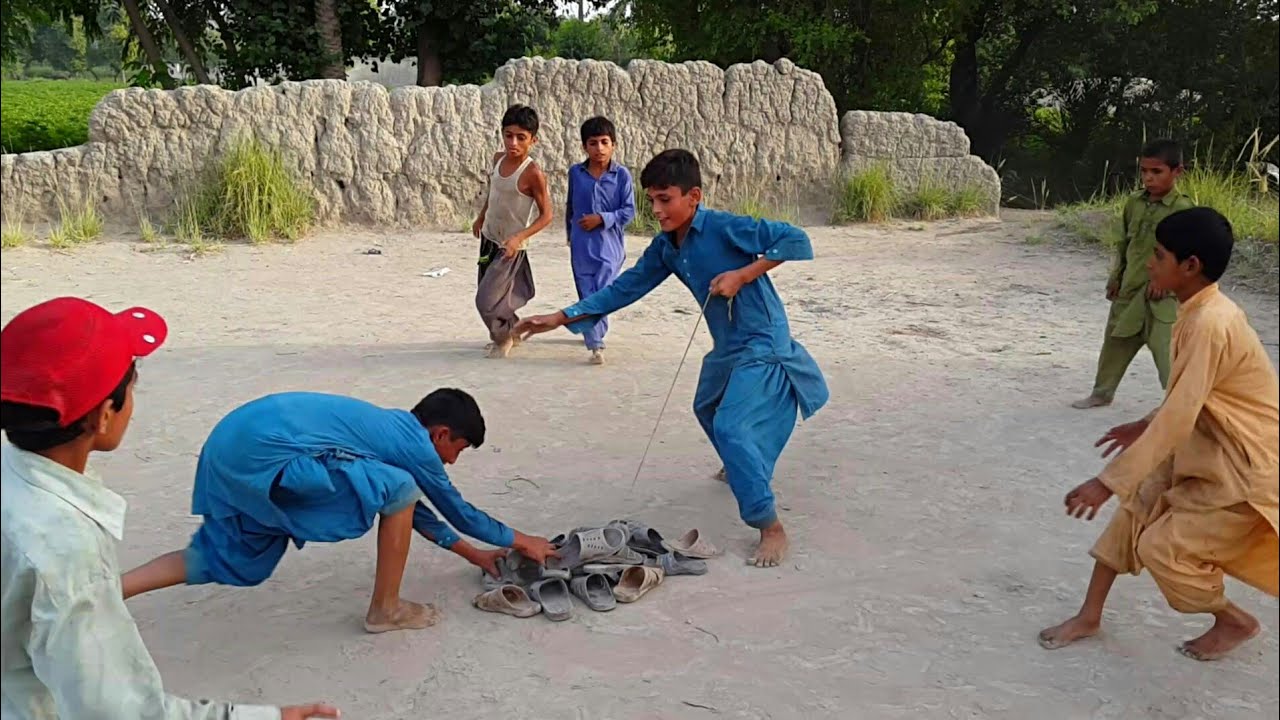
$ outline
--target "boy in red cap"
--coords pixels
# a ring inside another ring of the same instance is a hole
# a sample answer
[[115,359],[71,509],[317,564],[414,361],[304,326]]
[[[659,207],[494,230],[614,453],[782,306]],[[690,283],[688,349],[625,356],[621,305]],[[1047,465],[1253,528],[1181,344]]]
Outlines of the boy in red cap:
[[162,317],[137,307],[115,314],[80,298],[58,298],[21,312],[0,331],[0,423],[9,441],[3,448],[0,507],[3,518],[0,576],[4,664],[0,672],[0,712],[4,717],[136,720],[143,718],[233,720],[337,718],[338,710],[323,703],[281,708],[190,701],[164,693],[160,676],[123,601],[115,544],[122,536],[126,502],[86,471],[90,453],[114,451],[121,443],[133,410],[133,390],[137,375],[135,359],[150,354],[164,342],[168,330]]

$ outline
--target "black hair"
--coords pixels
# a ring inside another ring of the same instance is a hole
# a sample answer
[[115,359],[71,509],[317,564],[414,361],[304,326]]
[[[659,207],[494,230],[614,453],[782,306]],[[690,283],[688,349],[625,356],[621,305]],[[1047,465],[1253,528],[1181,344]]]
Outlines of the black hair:
[[1224,275],[1230,260],[1234,244],[1233,228],[1225,216],[1210,207],[1195,207],[1173,213],[1156,225],[1155,232],[1157,242],[1182,262],[1193,256],[1199,258],[1204,278],[1215,283]]
[[[82,436],[88,429],[89,415],[96,411],[100,403],[89,413],[62,427],[58,426],[58,412],[51,408],[7,401],[0,403],[0,426],[13,446],[31,452],[41,452],[73,441]],[[129,386],[137,376],[136,362],[130,366],[124,377],[104,401],[110,401],[112,410],[120,412],[126,401]]]
[[536,137],[540,127],[540,123],[537,112],[531,107],[520,104],[509,106],[503,115],[501,123],[502,128],[514,126],[524,129]]
[[1149,142],[1142,148],[1141,157],[1147,159],[1155,159],[1161,161],[1171,169],[1176,169],[1182,167],[1183,161],[1182,150],[1179,143],[1171,139],[1158,139]]
[[598,116],[587,119],[582,125],[580,131],[581,141],[584,146],[590,138],[605,136],[609,137],[612,142],[616,144],[616,129],[614,124],[608,118],[601,116]]
[[411,412],[423,427],[442,426],[448,428],[454,437],[466,440],[474,448],[482,447],[485,437],[485,422],[477,403],[473,397],[464,391],[452,388],[441,388],[430,393],[417,404]]
[[682,149],[669,149],[660,153],[647,163],[641,173],[641,185],[643,189],[677,187],[686,194],[695,187],[701,187],[702,181],[699,162],[692,152]]

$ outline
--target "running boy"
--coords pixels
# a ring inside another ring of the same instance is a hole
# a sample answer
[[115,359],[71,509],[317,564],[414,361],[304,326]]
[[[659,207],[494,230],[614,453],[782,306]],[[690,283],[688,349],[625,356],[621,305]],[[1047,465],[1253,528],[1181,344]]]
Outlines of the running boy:
[[7,437],[0,474],[2,526],[2,668],[0,672],[0,716],[50,720],[60,718],[253,720],[339,717],[336,708],[319,704],[280,708],[191,701],[165,694],[159,673],[123,601],[115,546],[122,536],[126,502],[86,469],[92,452],[113,452],[121,443],[134,409],[135,358],[148,355],[164,342],[168,330],[161,316],[139,307],[115,315],[81,298],[60,298],[37,305],[15,316],[0,332],[0,422]]
[[1140,162],[1140,172],[1144,190],[1131,197],[1123,207],[1117,255],[1106,288],[1106,298],[1112,303],[1107,322],[1093,389],[1089,396],[1073,403],[1078,410],[1109,405],[1132,360],[1144,345],[1148,347],[1155,361],[1161,386],[1166,388],[1169,372],[1169,348],[1171,327],[1177,315],[1177,300],[1148,283],[1146,264],[1153,254],[1155,243],[1154,229],[1159,222],[1173,213],[1193,206],[1191,200],[1177,190],[1176,183],[1183,170],[1181,148],[1173,140],[1156,140],[1143,147]]
[[193,491],[193,512],[205,519],[186,550],[167,553],[123,576],[124,597],[182,583],[254,586],[269,578],[292,541],[299,549],[307,542],[334,542],[364,536],[378,519],[377,559],[373,593],[364,625],[368,632],[427,628],[439,619],[433,607],[401,599],[399,593],[413,530],[496,576],[495,560],[506,551],[477,549],[461,538],[420,500],[423,494],[457,530],[493,545],[512,548],[541,563],[554,552],[548,540],[516,532],[465,502],[446,474],[445,465],[454,463],[463,450],[483,444],[486,424],[473,397],[459,390],[441,388],[428,395],[411,412],[380,408],[353,398],[312,393],[288,393],[266,396],[233,410],[214,428],[201,451]]
[[1148,570],[1172,607],[1179,612],[1213,614],[1213,628],[1179,647],[1183,654],[1202,661],[1220,658],[1259,632],[1259,621],[1224,597],[1224,572],[1275,597],[1278,589],[1277,484],[1280,477],[1277,447],[1279,390],[1275,368],[1243,313],[1216,285],[1228,264],[1234,240],[1229,222],[1211,208],[1196,208],[1172,214],[1154,229],[1158,245],[1148,264],[1152,286],[1175,296],[1181,304],[1172,335],[1172,375],[1164,403],[1145,419],[1111,429],[1097,444],[1111,443],[1103,455],[1122,449],[1099,476],[1072,490],[1065,498],[1068,515],[1091,518],[1114,493],[1122,503],[1091,552],[1097,562],[1078,615],[1040,633],[1040,642],[1050,650],[1097,633],[1104,603],[1117,574]]
[[[505,113],[501,122],[504,150],[494,155],[486,202],[472,226],[473,233],[480,241],[476,307],[489,332],[491,342],[486,352],[490,358],[506,358],[516,341],[512,331],[518,319],[516,312],[535,296],[535,284],[525,248],[529,239],[550,225],[552,218],[550,197],[545,174],[529,154],[538,137],[539,119],[535,109],[522,105],[512,105]],[[535,204],[538,212],[537,218],[530,224]]]
[[775,465],[794,428],[798,411],[806,420],[826,403],[829,393],[821,371],[806,350],[791,337],[784,306],[766,273],[786,260],[809,260],[814,256],[806,233],[786,223],[761,220],[703,208],[699,161],[687,150],[672,149],[655,156],[642,171],[641,181],[662,230],[635,265],[607,287],[561,312],[524,319],[516,333],[539,333],[567,325],[573,332],[585,332],[597,319],[634,303],[675,273],[703,309],[715,346],[704,359],[694,402],[694,412],[721,459],[743,522],[760,531],[760,544],[751,562],[759,567],[777,566],[789,547],[786,533],[776,514],[771,482]]
[[[625,258],[625,228],[635,216],[634,185],[629,171],[612,160],[616,145],[616,129],[611,121],[603,117],[593,117],[583,123],[580,134],[587,160],[569,167],[565,225],[571,256],[571,265],[578,297],[582,300],[599,291],[617,278]],[[601,317],[582,333],[590,355],[590,362],[598,365],[604,362],[605,337],[608,327],[607,317]]]

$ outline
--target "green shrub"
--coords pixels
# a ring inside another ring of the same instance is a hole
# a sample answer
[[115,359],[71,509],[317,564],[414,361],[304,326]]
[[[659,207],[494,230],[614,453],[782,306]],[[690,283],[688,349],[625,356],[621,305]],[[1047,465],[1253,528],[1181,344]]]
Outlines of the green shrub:
[[631,232],[643,235],[655,235],[659,233],[661,228],[654,214],[648,197],[644,190],[637,185],[634,190],[636,211],[635,217],[628,227]]
[[116,83],[81,80],[32,80],[28,81],[4,80],[0,86],[0,144],[6,153],[28,152],[71,147],[87,142],[90,112],[106,94],[120,86]]
[[906,194],[900,198],[897,204],[898,214],[915,219],[927,221],[939,220],[950,215],[950,209],[953,203],[952,194],[949,190],[940,184],[926,179],[922,181],[915,191]]
[[1223,214],[1231,223],[1237,238],[1241,240],[1277,243],[1280,232],[1280,207],[1275,196],[1258,192],[1252,180],[1247,175],[1226,172],[1210,167],[1196,167],[1187,171],[1179,181],[1179,187],[1195,204],[1213,208]]
[[247,239],[255,244],[276,239],[295,241],[310,228],[315,216],[315,200],[287,168],[282,152],[267,147],[256,138],[237,141],[178,201],[175,234],[189,244],[203,241],[206,236],[232,240]]
[[987,198],[985,194],[980,188],[972,186],[964,186],[950,193],[947,204],[948,212],[951,216],[960,217],[975,217],[983,215],[988,212]]
[[896,197],[895,183],[886,165],[875,165],[843,179],[838,191],[833,218],[834,223],[864,222],[883,222],[891,218],[895,209]]

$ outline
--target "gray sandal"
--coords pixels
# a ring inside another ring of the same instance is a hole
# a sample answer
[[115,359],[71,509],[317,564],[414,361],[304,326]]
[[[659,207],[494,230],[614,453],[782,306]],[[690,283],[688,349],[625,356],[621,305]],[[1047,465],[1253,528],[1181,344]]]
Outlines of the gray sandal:
[[654,558],[647,559],[645,563],[648,566],[661,568],[666,576],[687,575],[704,575],[707,571],[707,564],[704,560],[688,558],[678,553],[667,553]]
[[535,582],[529,588],[528,594],[533,601],[541,605],[543,613],[550,620],[558,622],[571,618],[573,607],[568,585],[564,580],[557,578],[552,578]]
[[618,527],[607,526],[605,527],[570,534],[559,552],[559,557],[548,560],[548,568],[555,570],[571,570],[585,563],[615,556],[626,549],[626,533]]
[[592,574],[573,578],[570,583],[570,587],[574,595],[578,597],[591,609],[598,612],[606,612],[612,610],[616,607],[616,600],[609,582],[603,574]]

